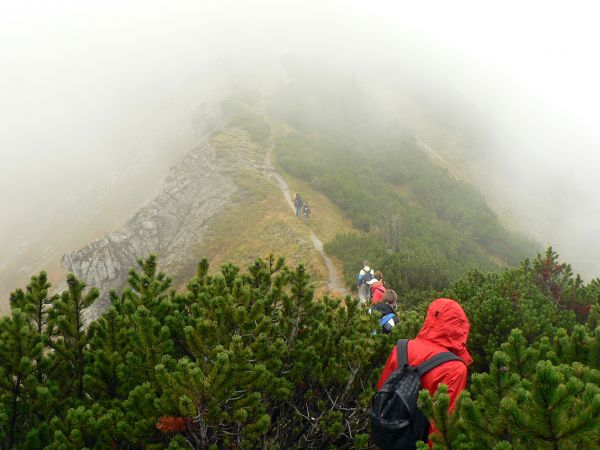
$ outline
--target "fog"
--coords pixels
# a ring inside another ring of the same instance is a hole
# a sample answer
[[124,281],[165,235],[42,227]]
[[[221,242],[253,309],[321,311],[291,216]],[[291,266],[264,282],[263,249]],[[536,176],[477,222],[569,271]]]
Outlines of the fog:
[[[600,265],[594,257],[600,249],[596,231],[600,229],[600,207],[595,198],[598,188],[600,130],[596,125],[600,101],[597,12],[593,2],[503,2],[490,7],[483,2],[233,1],[146,1],[121,1],[0,2],[0,153],[0,198],[3,216],[0,228],[0,270],[7,269],[22,242],[43,242],[53,236],[72,233],[78,236],[61,247],[80,245],[128,219],[120,213],[143,203],[160,179],[161,170],[192,146],[202,131],[203,111],[227,91],[246,83],[265,89],[284,78],[281,58],[292,54],[312,68],[353,76],[374,92],[419,92],[429,114],[438,108],[448,124],[459,124],[461,134],[481,137],[465,144],[476,147],[478,156],[469,180],[478,184],[508,226],[524,231],[543,244],[551,244],[587,278],[600,273]],[[39,269],[21,261],[17,268],[27,276]],[[92,232],[76,234],[74,227],[89,227],[92,221],[97,225]],[[112,201],[94,204],[100,193],[109,193]]]

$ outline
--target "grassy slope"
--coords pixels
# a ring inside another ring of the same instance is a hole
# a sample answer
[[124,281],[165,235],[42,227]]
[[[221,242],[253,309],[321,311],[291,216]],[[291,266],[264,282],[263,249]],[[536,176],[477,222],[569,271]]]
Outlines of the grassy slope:
[[[510,232],[520,233],[523,237],[528,234],[528,229],[517,224],[506,206],[507,196],[496,189],[501,184],[497,175],[482,163],[481,148],[476,148],[457,130],[452,130],[445,126],[434,122],[416,108],[409,117],[407,125],[414,133],[432,163],[448,170],[453,176],[474,186],[481,192],[490,208],[494,211],[501,226]],[[506,266],[506,263],[488,251],[489,257],[501,266]],[[511,188],[503,184],[505,190]]]
[[[391,184],[393,190],[401,197],[407,200],[413,204],[417,203],[411,190],[410,187],[404,184],[400,185]],[[477,247],[490,258],[492,262],[500,267],[511,267],[508,263],[498,256],[492,253],[482,245],[476,244]],[[506,222],[501,222],[502,226],[507,227]]]
[[[289,264],[304,263],[316,282],[319,290],[323,291],[327,274],[322,260],[313,247],[306,226],[295,218],[278,187],[258,169],[234,172],[233,178],[240,189],[233,201],[211,224],[207,238],[197,246],[190,260],[194,262],[177,279],[182,282],[194,274],[195,264],[201,257],[208,257],[213,271],[218,270],[220,264],[230,261],[243,267],[249,265],[256,257],[271,254],[285,256]],[[214,135],[213,140],[220,158],[246,158],[250,155],[263,161],[272,143],[298,132],[285,123],[272,121],[267,123],[264,116],[253,107],[240,102],[232,101],[227,106],[231,111],[230,127]],[[273,154],[273,161],[288,183],[292,194],[298,192],[311,203],[313,215],[310,227],[324,243],[330,242],[337,235],[358,231],[349,218],[334,201],[339,199],[329,197],[320,189],[298,176],[293,176],[279,165]],[[412,182],[395,181],[393,176],[386,180],[379,177],[380,187],[396,195],[413,208],[418,210],[428,205],[420,205],[419,194],[413,190]],[[480,264],[505,266],[507,262],[474,240],[470,245],[479,253]],[[432,226],[442,229],[445,225],[432,214],[426,212],[423,217],[417,215],[413,220],[432,220]],[[454,171],[448,166],[450,176],[464,179],[464,168],[457,166]],[[451,146],[457,143],[445,136],[449,142]],[[333,260],[341,268],[343,262]],[[343,163],[337,170],[345,171]],[[351,269],[346,262],[346,271]]]
[[[344,261],[344,274],[348,282],[354,278],[356,268],[365,257],[382,269],[393,288],[411,289],[442,288],[461,275],[474,268],[486,271],[499,269],[522,259],[517,253],[524,253],[525,247],[499,225],[493,213],[474,187],[457,181],[457,174],[435,166],[418,146],[393,134],[366,143],[371,147],[328,137],[317,132],[296,132],[278,140],[276,150],[281,165],[294,175],[310,182],[339,206],[352,220],[356,227],[371,231],[366,235],[343,236],[342,231],[327,249]],[[361,168],[362,158],[370,149],[374,167]]]
[[279,167],[278,169],[284,176],[290,187],[292,193],[298,192],[304,200],[308,202],[311,206],[311,228],[323,242],[327,242],[334,238],[336,234],[356,231],[351,222],[343,213],[340,208],[331,201],[328,197],[314,189],[308,182],[292,176]]
[[498,194],[490,187],[494,185],[488,178],[496,176],[492,171],[483,170],[476,156],[477,152],[471,148],[458,131],[452,131],[439,124],[435,124],[420,113],[416,112],[410,116],[409,126],[425,145],[436,153],[439,157],[429,157],[432,162],[446,168],[456,177],[477,187],[484,195],[489,206],[498,215],[498,219],[504,228],[513,231],[521,230],[513,220],[508,211],[502,204]]
[[[304,263],[315,282],[317,294],[324,293],[327,273],[323,260],[314,248],[309,236],[309,228],[294,216],[282,193],[275,183],[264,175],[261,170],[243,169],[232,173],[235,182],[239,189],[230,205],[212,221],[205,240],[196,246],[186,269],[175,277],[175,284],[180,286],[193,275],[197,261],[204,257],[208,258],[212,272],[218,271],[221,264],[228,262],[244,267],[248,266],[258,257],[272,255],[285,257],[288,264],[293,265]],[[354,230],[342,213],[327,197],[315,191],[306,183],[290,176],[282,171],[292,191],[299,191],[311,203],[314,214],[310,227],[324,243],[332,239],[336,233]],[[215,135],[212,140],[216,147],[218,156],[231,158],[242,157],[253,154],[264,158],[269,145],[256,143],[245,133],[229,128]]]
[[[299,192],[302,197],[310,203],[312,213],[310,226],[323,243],[331,241],[337,234],[342,233],[359,232],[352,225],[351,221],[344,215],[340,208],[331,201],[328,197],[317,191],[307,182],[294,177],[283,170],[279,169],[289,185],[292,193]],[[343,274],[343,263],[339,260],[329,253],[329,256],[337,269],[338,273]],[[325,290],[321,279],[317,293]]]
[[[177,278],[180,283],[193,275],[196,262],[203,257],[208,257],[213,271],[217,271],[221,264],[230,261],[242,267],[251,264],[256,257],[272,254],[285,256],[289,264],[294,265],[303,262],[315,280],[318,294],[325,291],[327,272],[321,258],[312,245],[307,227],[295,218],[276,184],[258,169],[239,171],[233,174],[233,178],[240,189],[233,201],[211,224],[207,238],[196,247],[187,271]],[[263,161],[272,144],[297,131],[288,124],[271,119],[268,124],[264,115],[248,104],[232,101],[227,106],[231,113],[230,127],[212,137],[220,158],[244,158],[251,155]],[[330,242],[336,235],[359,232],[349,218],[334,201],[306,180],[293,176],[282,167],[272,154],[272,161],[288,183],[292,194],[298,192],[311,203],[313,215],[310,227],[324,243]],[[420,129],[420,135],[427,137],[425,144],[431,143],[436,149],[445,143],[451,154],[460,144],[459,139],[442,130]],[[416,209],[421,209],[420,202],[410,183],[380,180],[388,189]],[[458,160],[442,159],[434,154],[430,161],[448,170],[450,176],[469,181],[467,168]],[[507,262],[474,240],[471,245],[487,258],[486,267],[491,263],[497,267],[507,266]],[[348,265],[346,260],[346,272],[354,274],[353,264]],[[443,227],[442,223],[433,216],[426,215],[434,222]],[[341,273],[342,261],[333,259]],[[240,127],[247,131],[240,134]]]

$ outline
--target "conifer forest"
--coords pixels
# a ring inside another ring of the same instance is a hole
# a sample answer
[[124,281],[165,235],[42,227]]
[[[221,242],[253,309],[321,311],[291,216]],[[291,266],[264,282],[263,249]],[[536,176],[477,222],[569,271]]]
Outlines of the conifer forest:
[[[38,449],[135,448],[369,448],[368,407],[385,358],[398,337],[415,337],[432,296],[422,291],[422,300],[400,305],[400,321],[391,334],[371,334],[378,321],[353,298],[315,298],[311,281],[303,266],[288,268],[282,258],[258,259],[244,270],[225,263],[217,274],[209,275],[208,262],[202,259],[184,291],[176,293],[167,274],[157,271],[157,260],[152,255],[130,270],[128,286],[120,293],[110,292],[110,307],[95,320],[86,323],[86,312],[100,293],[69,274],[66,290],[51,297],[45,272],[32,277],[29,284],[11,295],[11,314],[0,321],[1,414],[0,428],[2,448]],[[474,360],[468,384],[451,416],[448,412],[448,396],[442,386],[433,397],[422,390],[418,404],[440,431],[432,437],[434,449],[592,449],[600,446],[600,282],[582,283],[550,248],[545,253],[498,273],[471,272],[440,293],[461,303],[472,323],[468,345]]]

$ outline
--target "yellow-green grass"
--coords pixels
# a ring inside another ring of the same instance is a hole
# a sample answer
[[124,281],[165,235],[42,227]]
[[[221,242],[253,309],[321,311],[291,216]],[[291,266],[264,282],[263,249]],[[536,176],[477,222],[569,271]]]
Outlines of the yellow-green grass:
[[[313,279],[317,295],[325,294],[328,274],[324,261],[314,247],[310,237],[311,229],[324,243],[333,238],[337,233],[355,231],[350,222],[336,205],[305,182],[280,171],[293,191],[298,190],[310,203],[313,210],[313,216],[308,226],[296,218],[275,180],[265,176],[260,167],[234,170],[231,174],[238,188],[229,205],[211,221],[206,236],[192,251],[187,265],[175,278],[175,285],[181,288],[194,274],[197,262],[206,256],[210,263],[210,273],[217,273],[223,263],[230,262],[240,266],[243,270],[258,257],[266,257],[270,254],[285,257],[287,264],[292,267],[302,262]],[[267,149],[249,140],[247,134],[237,129],[227,129],[212,137],[219,158],[244,157],[259,161],[266,157]],[[334,260],[334,264],[341,270],[341,264]]]
[[356,231],[351,222],[343,213],[340,208],[331,201],[328,197],[314,189],[309,183],[305,181],[292,176],[279,167],[278,169],[288,183],[293,198],[297,191],[304,200],[308,202],[311,208],[310,227],[323,243],[330,241],[339,233],[347,233]]
[[[258,257],[266,257],[270,254],[277,256],[284,256],[288,265],[294,266],[300,263],[304,263],[308,271],[317,282],[326,279],[327,273],[320,256],[313,247],[308,231],[302,223],[295,218],[278,187],[258,172],[251,170],[240,170],[234,174],[235,181],[239,188],[232,202],[212,220],[205,239],[197,245],[193,252],[196,262],[205,256],[210,261],[210,273],[218,272],[222,264],[228,262],[234,263],[244,269]],[[181,283],[193,276],[194,267],[189,267],[182,276]]]
[[216,157],[226,163],[230,163],[233,168],[238,164],[240,159],[247,161],[251,164],[262,165],[266,154],[266,149],[254,141],[250,139],[247,132],[238,128],[225,128],[217,133],[210,139],[215,149]]
[[205,256],[210,261],[210,273],[218,272],[222,264],[228,262],[234,263],[244,269],[258,257],[265,257],[271,254],[285,257],[287,264],[293,266],[303,262],[318,287],[327,276],[327,271],[321,257],[314,248],[307,227],[295,218],[281,191],[275,181],[265,176],[262,169],[267,149],[252,141],[244,131],[237,129],[225,129],[212,137],[217,157],[233,163],[236,158],[243,158],[258,166],[254,168],[236,169],[235,164],[231,164],[232,170],[231,175],[238,188],[231,201],[224,209],[212,219],[204,239],[192,251],[187,265],[175,278],[175,285],[182,287],[193,275],[198,261]]
[[[309,226],[324,244],[330,241],[339,233],[359,232],[352,224],[339,207],[332,202],[328,197],[314,189],[309,183],[293,176],[278,167],[278,169],[288,183],[292,197],[297,191],[304,200],[308,201],[311,207],[312,214],[310,220]],[[332,260],[339,274],[343,274],[343,266],[341,262],[331,255],[328,255]],[[323,294],[327,292],[324,283],[320,283],[318,293]]]

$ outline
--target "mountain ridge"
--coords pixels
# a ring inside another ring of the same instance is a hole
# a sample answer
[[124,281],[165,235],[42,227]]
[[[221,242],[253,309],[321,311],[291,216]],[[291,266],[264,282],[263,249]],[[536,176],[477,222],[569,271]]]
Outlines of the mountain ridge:
[[[94,307],[96,315],[108,305],[108,291],[112,289],[118,291],[126,285],[128,268],[135,266],[137,260],[151,254],[158,255],[160,268],[175,276],[176,284],[194,274],[197,262],[207,255],[213,264],[219,260],[248,263],[257,256],[272,253],[282,254],[288,244],[287,257],[294,263],[304,262],[317,280],[317,290],[324,291],[346,292],[336,276],[339,264],[330,261],[323,251],[321,241],[313,231],[295,218],[282,192],[290,189],[286,181],[271,162],[269,142],[258,142],[244,129],[232,126],[214,130],[205,142],[186,154],[182,160],[173,166],[154,198],[136,212],[123,227],[113,231],[79,249],[64,255],[62,261],[64,266],[89,284],[98,287],[103,294]],[[265,222],[259,217],[253,218],[257,230],[251,231],[238,215],[248,216],[255,215],[253,204],[266,202],[271,210],[271,219]],[[244,236],[254,232],[256,236],[244,242]],[[319,217],[316,223],[321,223],[323,218]]]
[[[338,140],[341,124],[351,125],[361,117],[356,111],[349,118],[330,116],[321,124],[319,113],[311,111],[282,115],[270,105],[282,100],[275,94],[271,97],[254,96],[251,101],[233,96],[222,101],[207,124],[199,125],[204,131],[195,146],[173,165],[148,202],[136,210],[124,224],[101,237],[63,255],[63,266],[103,293],[96,307],[98,312],[107,306],[109,289],[118,291],[126,285],[129,269],[135,267],[138,259],[156,253],[161,269],[174,276],[174,286],[179,287],[194,274],[199,260],[207,256],[213,268],[226,261],[245,267],[256,258],[274,254],[287,256],[289,264],[305,263],[320,292],[346,292],[329,274],[343,269],[346,286],[353,286],[356,268],[367,257],[388,276],[389,286],[405,292],[420,277],[426,280],[418,287],[440,289],[461,274],[474,268],[497,270],[523,257],[514,254],[515,242],[509,245],[501,239],[513,239],[499,227],[496,217],[476,189],[459,180],[460,172],[447,174],[452,162],[441,164],[425,152],[419,140],[411,139],[411,131],[376,123],[353,128],[353,133]],[[281,189],[300,193],[311,202],[314,214],[308,227],[294,217]],[[329,107],[323,114],[344,114],[344,110]],[[414,273],[402,263],[418,267]]]

